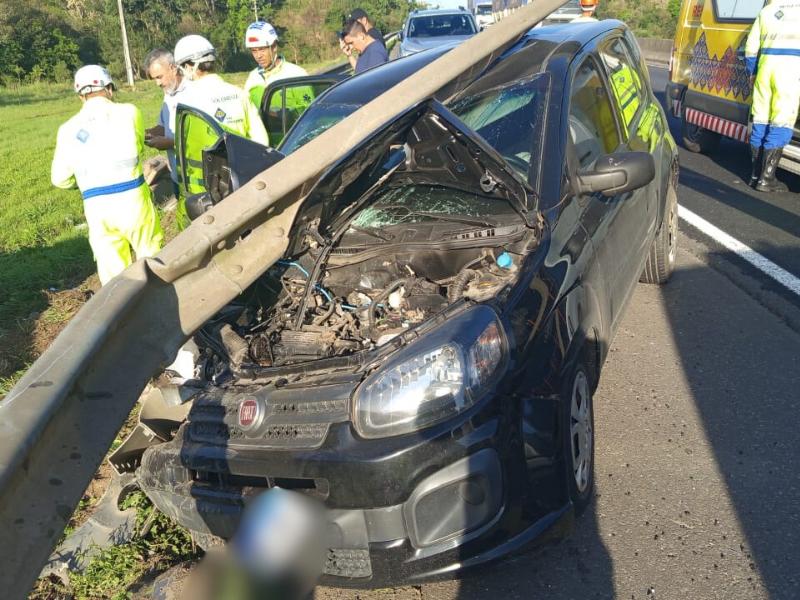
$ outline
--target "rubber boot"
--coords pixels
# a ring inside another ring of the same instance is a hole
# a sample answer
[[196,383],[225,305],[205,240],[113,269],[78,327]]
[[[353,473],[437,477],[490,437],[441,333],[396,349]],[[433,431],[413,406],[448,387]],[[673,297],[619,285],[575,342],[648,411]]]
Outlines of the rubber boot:
[[756,186],[756,191],[769,193],[776,192],[788,192],[788,187],[783,183],[778,181],[776,177],[777,166],[781,158],[783,147],[778,148],[765,149],[763,153],[763,164],[760,178]]
[[762,168],[762,162],[763,154],[761,146],[757,147],[750,145],[751,155],[751,176],[748,184],[750,188],[755,188],[758,182]]

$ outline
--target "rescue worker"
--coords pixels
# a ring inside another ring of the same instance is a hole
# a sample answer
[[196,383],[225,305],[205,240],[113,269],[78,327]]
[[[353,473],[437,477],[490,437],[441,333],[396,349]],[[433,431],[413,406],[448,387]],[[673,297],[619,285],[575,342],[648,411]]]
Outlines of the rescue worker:
[[[255,106],[260,109],[265,88],[271,83],[282,79],[307,76],[307,72],[301,67],[286,60],[284,56],[278,53],[278,35],[273,26],[267,22],[257,21],[249,25],[245,34],[245,45],[251,52],[258,66],[250,72],[244,86]],[[286,105],[295,107],[302,112],[314,98],[305,98],[308,94],[297,88],[287,90]]]
[[581,16],[573,20],[572,23],[589,22],[597,22],[598,20],[594,15],[598,4],[598,0],[580,0],[580,5],[582,13]]
[[131,264],[133,251],[137,259],[155,255],[162,246],[163,236],[159,218],[152,201],[150,189],[143,176],[142,155],[144,148],[144,128],[141,113],[133,104],[120,104],[112,102],[114,83],[106,68],[96,65],[88,65],[79,69],[74,75],[74,87],[82,103],[82,109],[59,128],[51,172],[51,182],[57,187],[67,189],[78,187],[84,199],[84,211],[89,231],[89,240],[95,259],[101,284],[105,284]]
[[[184,75],[191,83],[181,95],[180,103],[203,112],[213,119],[224,130],[267,146],[269,142],[268,135],[257,109],[243,90],[226,82],[214,73],[216,52],[212,44],[205,38],[199,35],[188,35],[178,40],[174,53],[175,60]],[[184,140],[177,140],[179,153],[183,152],[185,159],[185,172],[181,173],[184,187],[190,195],[205,192],[202,168],[202,151],[217,142],[218,136],[214,130],[197,119],[187,120],[192,126],[185,131]],[[185,147],[179,147],[185,141]],[[179,163],[179,170],[184,167]]]
[[745,44],[745,62],[752,81],[754,76],[752,107],[751,111],[753,123],[750,140],[752,169],[750,183],[758,192],[785,192],[788,188],[776,179],[776,172],[784,147],[790,142],[800,103],[800,78],[797,73],[800,68],[800,4],[795,0],[774,0],[763,8],[756,18]]

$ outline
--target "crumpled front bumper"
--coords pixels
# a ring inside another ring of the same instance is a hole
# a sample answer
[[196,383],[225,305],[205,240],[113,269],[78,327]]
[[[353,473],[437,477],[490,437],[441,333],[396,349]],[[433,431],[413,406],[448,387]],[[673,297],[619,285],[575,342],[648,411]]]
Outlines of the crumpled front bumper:
[[[489,399],[457,418],[413,435],[375,440],[359,439],[349,422],[348,413],[337,400],[350,396],[352,382],[311,388],[291,395],[304,398],[291,416],[272,408],[286,406],[278,389],[214,392],[196,401],[189,418],[172,441],[147,449],[136,475],[142,489],[160,510],[195,533],[202,546],[233,537],[245,505],[257,494],[274,486],[300,491],[323,500],[330,524],[329,551],[324,578],[335,585],[371,587],[448,576],[460,569],[490,560],[524,545],[548,531],[560,532],[571,523],[571,506],[558,501],[540,505],[538,512],[525,511],[525,486],[518,485],[523,453],[514,443],[504,411],[512,403]],[[251,435],[237,429],[237,410],[244,399],[264,396],[265,416]],[[298,434],[274,437],[274,427]]]

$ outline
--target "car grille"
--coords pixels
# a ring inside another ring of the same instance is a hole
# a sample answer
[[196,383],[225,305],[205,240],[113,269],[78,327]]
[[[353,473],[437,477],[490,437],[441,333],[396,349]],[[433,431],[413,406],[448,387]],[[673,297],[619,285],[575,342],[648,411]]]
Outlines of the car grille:
[[[189,414],[185,436],[188,442],[234,449],[294,449],[317,448],[324,442],[331,424],[349,420],[350,396],[358,380],[351,379],[344,382],[321,384],[311,387],[292,385],[277,388],[273,386],[233,386],[227,389],[213,389],[197,397]],[[252,422],[242,423],[239,413],[241,404],[246,401],[257,403]]]

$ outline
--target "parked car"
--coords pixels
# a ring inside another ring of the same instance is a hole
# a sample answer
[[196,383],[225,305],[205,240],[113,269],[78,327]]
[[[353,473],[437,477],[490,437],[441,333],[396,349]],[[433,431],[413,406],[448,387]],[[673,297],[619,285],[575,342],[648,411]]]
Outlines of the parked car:
[[463,8],[455,9],[415,10],[410,13],[404,24],[400,34],[400,56],[405,56],[441,45],[462,42],[479,32],[474,15]]
[[495,17],[493,11],[491,2],[477,2],[474,7],[474,12],[478,26],[482,29],[495,23]]
[[[277,486],[315,496],[330,510],[332,536],[324,578],[335,585],[376,586],[448,576],[564,533],[592,500],[595,437],[592,399],[612,340],[637,281],[664,283],[673,271],[677,239],[677,151],[633,34],[619,21],[604,21],[579,28],[536,27],[454,94],[451,85],[374,132],[370,141],[345,156],[311,189],[291,231],[290,249],[253,285],[195,334],[195,368],[189,377],[153,396],[153,404],[176,404],[176,414],[145,404],[143,422],[111,459],[119,470],[135,471],[139,486],[160,510],[191,530],[202,546],[232,537],[244,506],[259,492]],[[211,203],[430,62],[449,49],[439,48],[401,59],[336,84],[319,94],[276,151],[225,132],[203,158]],[[289,87],[320,83],[308,78],[275,84],[268,94],[284,94]],[[190,110],[181,119],[214,121]]]
[[580,5],[580,0],[569,0],[558,9],[549,15],[542,23],[542,26],[560,24],[566,24],[581,16],[582,12]]

